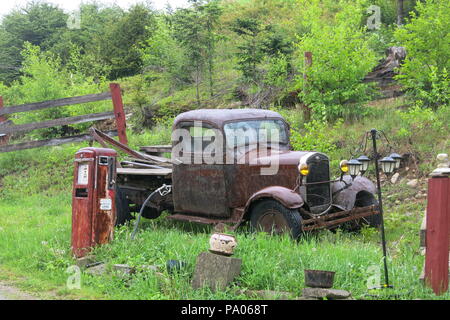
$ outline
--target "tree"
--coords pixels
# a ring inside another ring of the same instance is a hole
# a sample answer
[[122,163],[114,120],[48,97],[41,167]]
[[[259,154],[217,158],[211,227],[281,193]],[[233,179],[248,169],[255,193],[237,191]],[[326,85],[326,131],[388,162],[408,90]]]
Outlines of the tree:
[[395,32],[395,36],[400,45],[405,46],[407,53],[406,58],[400,70],[401,74],[397,78],[403,85],[410,97],[423,105],[435,108],[442,104],[450,104],[450,2],[447,0],[427,0],[423,2],[417,2],[416,9],[417,13],[411,12],[409,22]]
[[129,76],[141,72],[143,64],[140,52],[146,41],[155,27],[155,18],[152,12],[146,7],[142,5],[135,5],[117,21],[110,21],[107,26],[108,30],[100,46],[101,53],[103,58],[111,67],[110,79],[116,79],[120,77]]
[[18,71],[23,60],[20,53],[23,49],[26,42],[39,46],[44,50],[47,50],[53,46],[57,40],[56,34],[62,29],[66,27],[67,15],[58,7],[48,3],[34,2],[30,2],[24,8],[15,10],[3,18],[0,28],[0,56],[2,63],[0,67],[0,80],[9,83],[18,78],[20,74]]
[[263,60],[263,53],[261,43],[259,37],[260,33],[263,31],[262,22],[255,18],[237,18],[230,29],[242,38],[243,38],[243,43],[237,46],[238,68],[242,73],[245,79],[248,81],[258,82],[258,76],[257,65]]

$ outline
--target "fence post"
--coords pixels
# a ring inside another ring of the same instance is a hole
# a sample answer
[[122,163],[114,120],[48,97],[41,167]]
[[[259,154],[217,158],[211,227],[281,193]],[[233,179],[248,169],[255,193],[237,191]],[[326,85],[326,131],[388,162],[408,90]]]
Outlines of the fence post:
[[[312,66],[312,52],[304,52],[305,62],[305,66],[303,76],[304,82],[304,86],[303,90],[305,94],[308,90],[308,78],[307,73],[308,69]],[[303,102],[303,108],[304,120],[306,121],[310,121],[311,117],[311,109],[308,105]]]
[[427,210],[426,223],[427,228],[426,233],[425,281],[425,284],[431,287],[436,295],[440,295],[444,293],[448,290],[449,250],[449,245],[450,225],[449,221],[450,213],[450,169],[448,161],[448,155],[441,153],[438,157],[439,164],[438,168],[431,173],[428,182]]
[[[0,135],[0,145],[6,145],[8,143],[9,139],[8,135]],[[0,96],[0,109],[4,107],[3,102],[3,98],[4,97]],[[0,116],[0,123],[5,122],[7,120],[6,117],[2,116]]]
[[114,110],[119,140],[121,143],[127,145],[128,143],[126,132],[126,122],[121,93],[120,85],[117,83],[110,83],[110,88]]

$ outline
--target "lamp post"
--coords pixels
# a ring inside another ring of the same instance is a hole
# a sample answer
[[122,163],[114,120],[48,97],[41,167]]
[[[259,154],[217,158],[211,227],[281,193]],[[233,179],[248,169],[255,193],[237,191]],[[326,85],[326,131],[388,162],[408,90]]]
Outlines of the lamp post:
[[372,159],[365,155],[362,155],[356,159],[352,159],[346,163],[348,167],[348,171],[354,180],[358,173],[362,176],[366,172],[371,161],[373,160],[375,164],[375,171],[377,182],[377,191],[379,211],[381,219],[381,235],[383,255],[385,282],[382,288],[392,288],[389,282],[389,278],[387,262],[387,254],[385,233],[383,211],[382,195],[381,190],[380,168],[386,175],[390,175],[397,169],[399,169],[402,158],[399,154],[393,153],[379,160],[380,157],[377,150],[377,139],[382,136],[379,134],[382,133],[388,144],[390,144],[383,132],[373,129],[365,133],[365,137],[364,153],[366,148],[368,140],[372,139],[373,154]]
[[[381,219],[381,232],[382,242],[383,256],[385,279],[385,283],[384,287],[393,287],[389,283],[389,279],[387,261],[387,254],[385,234],[384,221],[382,200],[381,185],[379,170],[378,161],[378,156],[376,140],[378,131],[375,128],[370,131],[371,134],[373,147],[373,157],[375,164],[375,168],[377,183],[377,189],[379,208]],[[391,158],[389,159],[383,158],[384,162],[379,161],[382,163],[382,168],[388,170],[393,169],[391,165],[392,163],[390,159],[394,160],[394,167],[396,161]],[[391,174],[392,172],[386,172]]]

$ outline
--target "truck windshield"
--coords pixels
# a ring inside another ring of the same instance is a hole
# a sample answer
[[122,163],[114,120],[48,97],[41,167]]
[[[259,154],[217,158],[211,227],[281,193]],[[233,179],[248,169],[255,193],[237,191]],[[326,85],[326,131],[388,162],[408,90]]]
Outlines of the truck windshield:
[[283,121],[279,120],[247,120],[245,121],[231,122],[224,125],[224,130],[228,147],[232,148],[255,144],[287,144],[288,142],[287,129]]

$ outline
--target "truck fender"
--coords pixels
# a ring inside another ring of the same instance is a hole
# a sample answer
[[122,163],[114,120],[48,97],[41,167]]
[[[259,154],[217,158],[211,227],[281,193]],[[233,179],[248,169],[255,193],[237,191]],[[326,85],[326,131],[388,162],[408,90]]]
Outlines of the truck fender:
[[262,199],[272,199],[277,201],[287,208],[292,209],[296,209],[301,207],[304,205],[304,201],[300,194],[290,189],[280,186],[271,186],[260,190],[252,195],[247,202],[244,211],[244,215],[247,216],[252,205],[256,201]]
[[374,183],[365,177],[357,176],[353,181],[349,175],[342,177],[347,184],[351,183],[352,185],[348,188],[342,191],[338,192],[340,190],[345,186],[344,182],[339,181],[332,184],[333,201],[333,205],[343,210],[350,210],[354,207],[356,199],[359,193],[367,194],[367,196],[374,196],[376,193],[376,187]]

